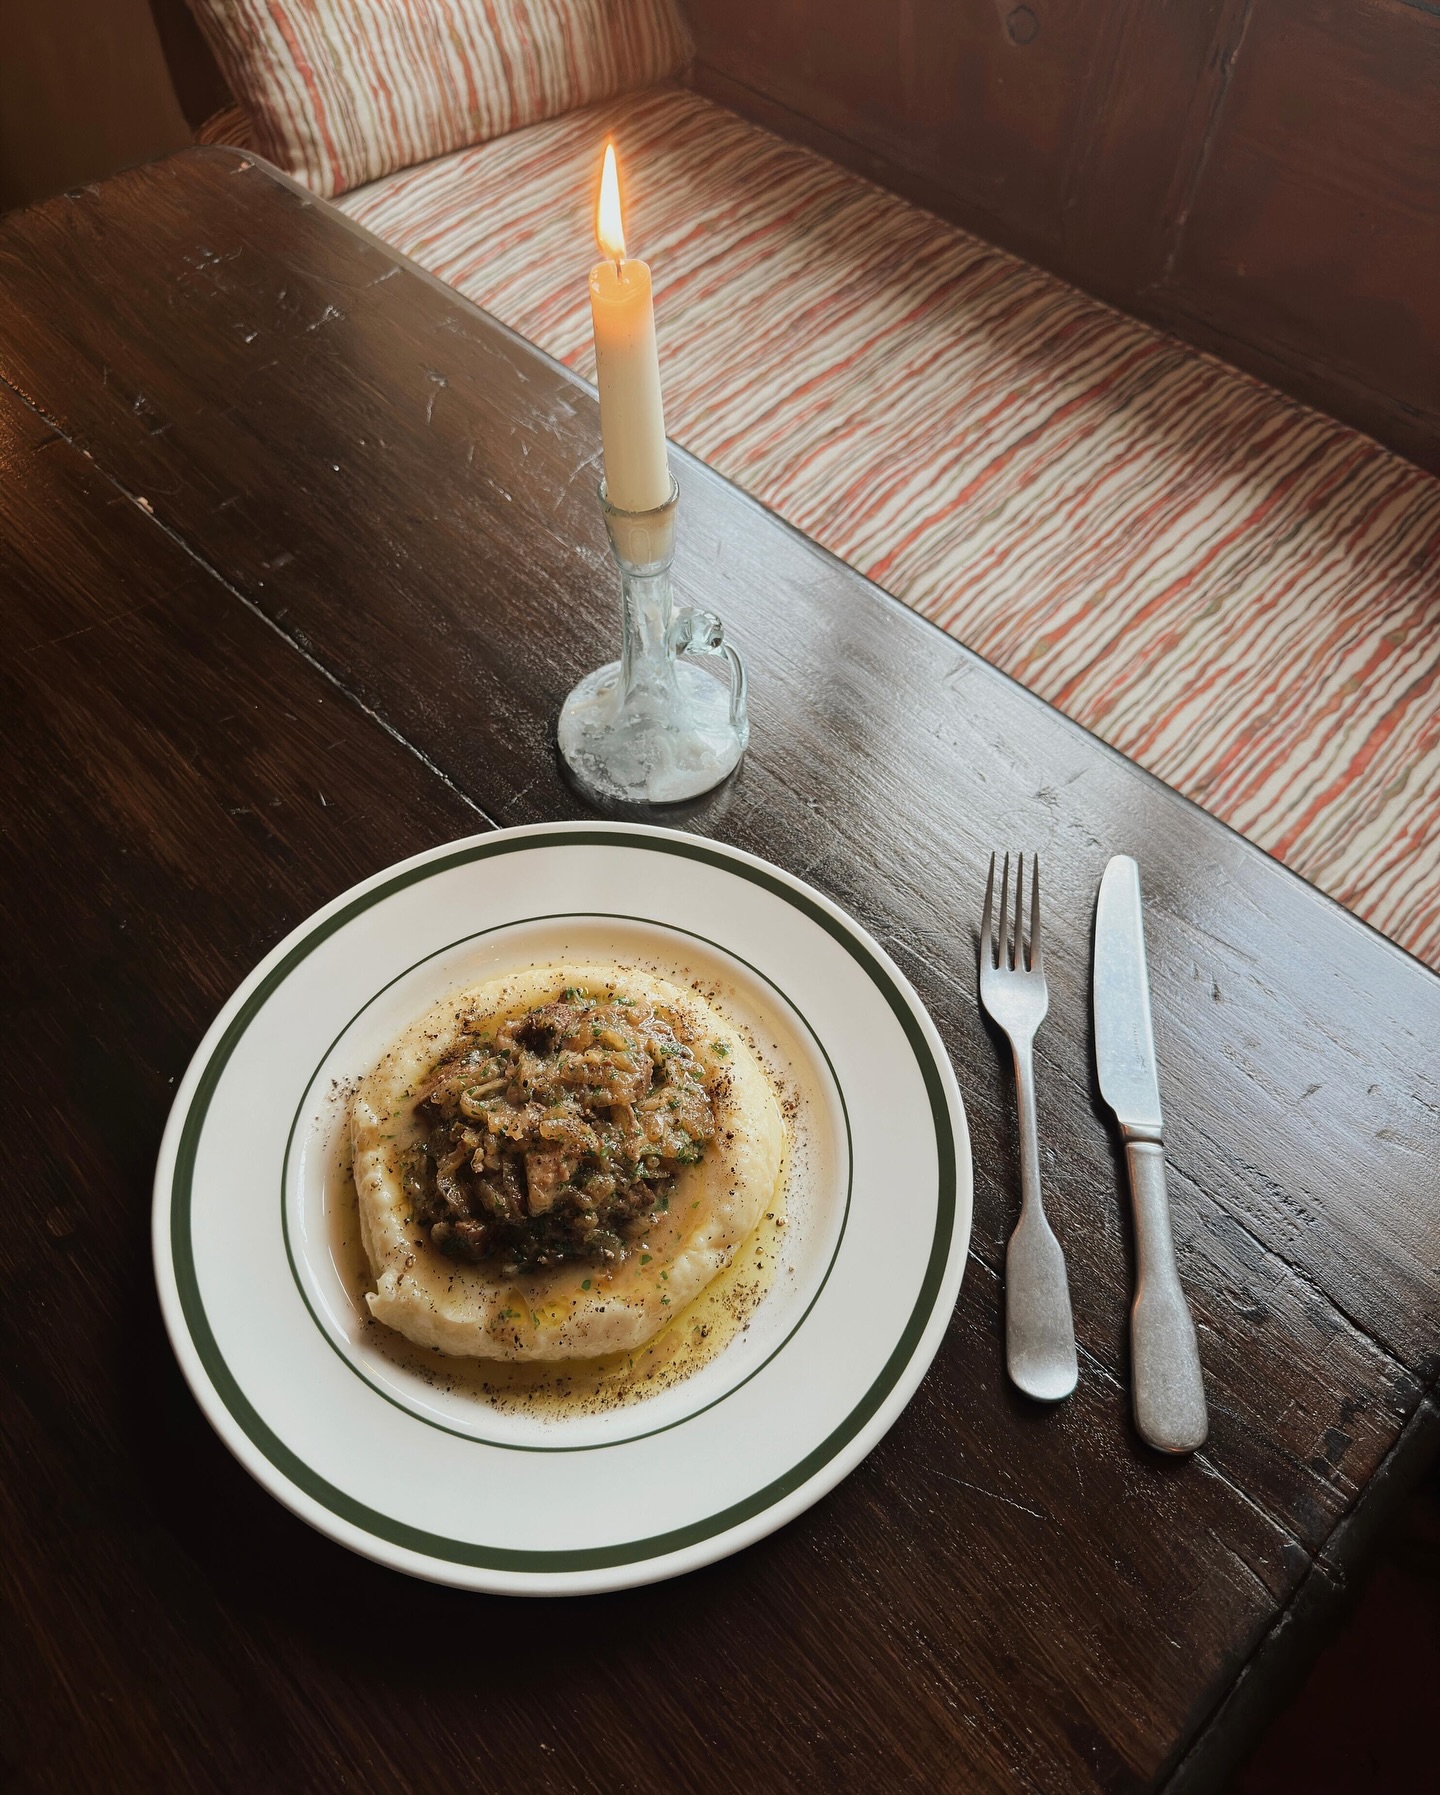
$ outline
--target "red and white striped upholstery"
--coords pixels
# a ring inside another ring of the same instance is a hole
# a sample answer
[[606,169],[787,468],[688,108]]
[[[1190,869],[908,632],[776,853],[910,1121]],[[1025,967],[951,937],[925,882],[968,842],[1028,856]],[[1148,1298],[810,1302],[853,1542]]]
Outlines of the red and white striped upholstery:
[[593,370],[586,288],[596,155],[613,132],[628,176],[627,236],[653,267],[668,428],[673,436],[818,540],[1434,965],[1440,956],[1440,483],[1366,439],[689,92],[667,87],[566,116],[387,178],[345,198],[344,210],[587,377]]
[[[629,236],[654,269],[667,419],[672,435],[831,549],[1440,969],[1440,483],[1366,439],[681,88],[661,87],[545,121],[376,181],[348,195],[342,209],[587,377],[594,372],[586,295],[596,155],[613,133],[626,170]],[[658,30],[650,52],[664,60],[671,40]]]
[[671,0],[188,0],[235,96],[250,119],[250,142],[258,152],[323,195],[334,195],[390,172],[675,74],[688,56],[688,42]]

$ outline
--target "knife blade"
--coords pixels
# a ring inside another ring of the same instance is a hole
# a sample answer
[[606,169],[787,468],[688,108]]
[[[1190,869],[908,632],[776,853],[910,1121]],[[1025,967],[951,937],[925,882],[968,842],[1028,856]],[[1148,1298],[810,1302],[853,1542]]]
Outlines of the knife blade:
[[1208,1422],[1196,1331],[1176,1269],[1164,1168],[1163,1123],[1151,1011],[1138,864],[1129,855],[1112,857],[1103,874],[1097,906],[1093,982],[1093,1011],[1097,1068],[1102,1094],[1119,1122],[1126,1149],[1135,1230],[1137,1279],[1131,1314],[1132,1396],[1137,1430],[1154,1448],[1172,1453],[1194,1452],[1206,1438]]

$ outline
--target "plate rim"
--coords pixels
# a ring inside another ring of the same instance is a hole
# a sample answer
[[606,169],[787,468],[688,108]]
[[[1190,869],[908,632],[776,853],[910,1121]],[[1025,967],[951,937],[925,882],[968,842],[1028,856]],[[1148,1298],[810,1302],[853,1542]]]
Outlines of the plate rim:
[[[783,1525],[834,1488],[877,1443],[910,1401],[947,1331],[964,1272],[972,1219],[973,1181],[967,1118],[947,1051],[918,993],[878,941],[834,901],[774,863],[730,845],[654,825],[583,820],[511,827],[437,844],[360,880],[301,921],[243,979],[205,1033],[177,1089],[156,1164],[151,1251],[166,1329],[187,1382],[212,1428],[262,1487],[322,1533],[371,1559],[434,1581],[501,1593],[558,1594],[623,1587],[667,1577],[726,1556]],[[935,1231],[914,1307],[881,1370],[829,1435],[779,1477],[713,1515],[647,1539],[560,1550],[493,1547],[431,1533],[374,1510],[315,1472],[272,1431],[237,1383],[205,1318],[187,1229],[196,1150],[209,1104],[239,1040],[295,966],[350,919],[396,892],[457,865],[546,844],[633,846],[674,853],[749,879],[800,910],[849,951],[891,1008],[916,1058],[936,1129],[938,1189]]]

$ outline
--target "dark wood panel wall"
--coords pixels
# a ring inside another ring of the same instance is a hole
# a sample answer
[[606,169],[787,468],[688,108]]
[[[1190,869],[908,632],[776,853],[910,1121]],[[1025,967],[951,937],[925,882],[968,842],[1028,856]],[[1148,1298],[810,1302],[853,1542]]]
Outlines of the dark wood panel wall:
[[1355,424],[1440,472],[1440,3],[1432,0],[897,0],[681,0],[697,42],[696,87],[785,134],[809,143],[935,211]]
[[0,0],[0,213],[112,173],[126,165],[162,155],[187,143],[190,135],[175,98],[145,0]]

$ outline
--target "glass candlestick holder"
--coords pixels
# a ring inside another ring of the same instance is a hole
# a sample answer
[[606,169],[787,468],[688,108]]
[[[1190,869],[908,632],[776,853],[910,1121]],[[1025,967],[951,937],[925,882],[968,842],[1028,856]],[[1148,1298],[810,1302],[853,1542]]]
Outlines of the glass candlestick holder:
[[[590,673],[569,693],[559,717],[558,736],[561,753],[583,791],[603,801],[637,804],[679,803],[703,794],[726,779],[738,764],[748,743],[746,675],[739,653],[725,640],[721,620],[707,610],[674,609],[671,580],[678,487],[672,477],[668,501],[650,512],[626,512],[609,503],[603,478],[599,486],[599,501],[622,580],[622,657]],[[729,686],[694,661],[715,658],[728,665]]]

